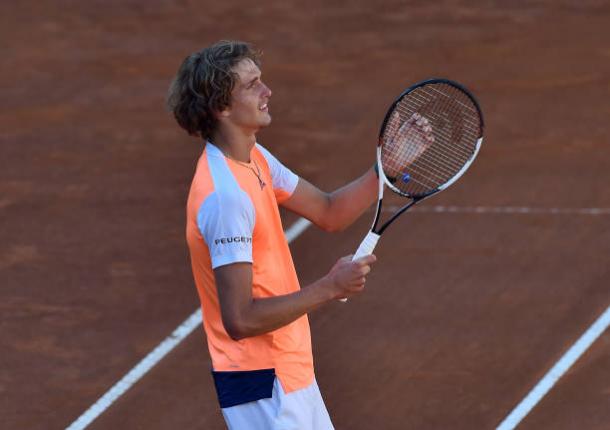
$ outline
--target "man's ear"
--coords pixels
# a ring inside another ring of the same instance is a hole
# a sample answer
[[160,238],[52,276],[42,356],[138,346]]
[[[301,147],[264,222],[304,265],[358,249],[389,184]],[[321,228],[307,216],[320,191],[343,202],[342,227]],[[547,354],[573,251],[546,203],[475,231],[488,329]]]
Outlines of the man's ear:
[[217,111],[216,110],[215,115],[217,119],[226,118],[230,116],[230,108],[226,108],[221,111]]

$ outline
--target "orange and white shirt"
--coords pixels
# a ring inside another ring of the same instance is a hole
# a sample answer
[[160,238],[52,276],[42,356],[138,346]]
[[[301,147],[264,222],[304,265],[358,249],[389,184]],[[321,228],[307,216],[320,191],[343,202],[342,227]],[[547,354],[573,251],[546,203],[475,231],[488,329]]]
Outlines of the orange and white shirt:
[[283,232],[278,205],[292,195],[299,178],[258,143],[252,148],[250,164],[240,163],[228,158],[214,145],[207,142],[197,165],[187,203],[187,238],[194,277],[201,303],[204,327],[213,367],[213,374],[221,407],[228,407],[271,396],[273,381],[276,376],[287,393],[306,387],[313,382],[314,376],[309,323],[306,315],[279,329],[260,335],[236,341],[230,338],[223,326],[213,269],[220,266],[240,262],[252,263],[252,294],[255,299],[283,295],[298,291],[300,287],[288,245]]

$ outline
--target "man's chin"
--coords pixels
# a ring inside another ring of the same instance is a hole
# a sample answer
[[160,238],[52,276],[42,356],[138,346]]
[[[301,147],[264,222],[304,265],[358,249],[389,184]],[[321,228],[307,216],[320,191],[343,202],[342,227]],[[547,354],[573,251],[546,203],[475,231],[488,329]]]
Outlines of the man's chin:
[[269,126],[271,123],[272,119],[270,114],[267,114],[265,120],[264,118],[261,122],[261,128]]

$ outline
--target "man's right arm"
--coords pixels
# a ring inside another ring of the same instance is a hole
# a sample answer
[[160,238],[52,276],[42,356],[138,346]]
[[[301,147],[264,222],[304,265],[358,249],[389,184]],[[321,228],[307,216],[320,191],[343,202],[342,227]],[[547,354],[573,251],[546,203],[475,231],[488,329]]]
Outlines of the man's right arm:
[[267,298],[252,298],[252,265],[248,263],[235,263],[218,267],[214,270],[223,324],[230,337],[237,340],[273,331],[290,323],[305,314],[327,303],[358,294],[363,290],[366,277],[376,259],[373,254],[351,262],[351,256],[344,257],[338,261],[327,275],[310,285],[290,294]]

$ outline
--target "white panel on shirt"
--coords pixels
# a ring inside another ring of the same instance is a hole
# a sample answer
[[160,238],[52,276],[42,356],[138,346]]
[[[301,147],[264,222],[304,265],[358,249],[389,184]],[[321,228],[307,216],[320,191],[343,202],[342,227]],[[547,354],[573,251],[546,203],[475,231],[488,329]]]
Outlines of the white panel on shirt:
[[218,148],[208,143],[206,147],[207,159],[214,185],[214,191],[202,203],[197,214],[197,223],[200,231],[209,249],[213,269],[223,265],[239,262],[252,262],[252,234],[255,223],[255,210],[249,196],[239,186],[228,166],[225,158]]
[[270,169],[273,183],[273,189],[281,189],[287,192],[290,196],[296,188],[298,181],[298,176],[286,167],[267,150],[262,146],[256,142],[256,148],[259,149],[265,158]]

